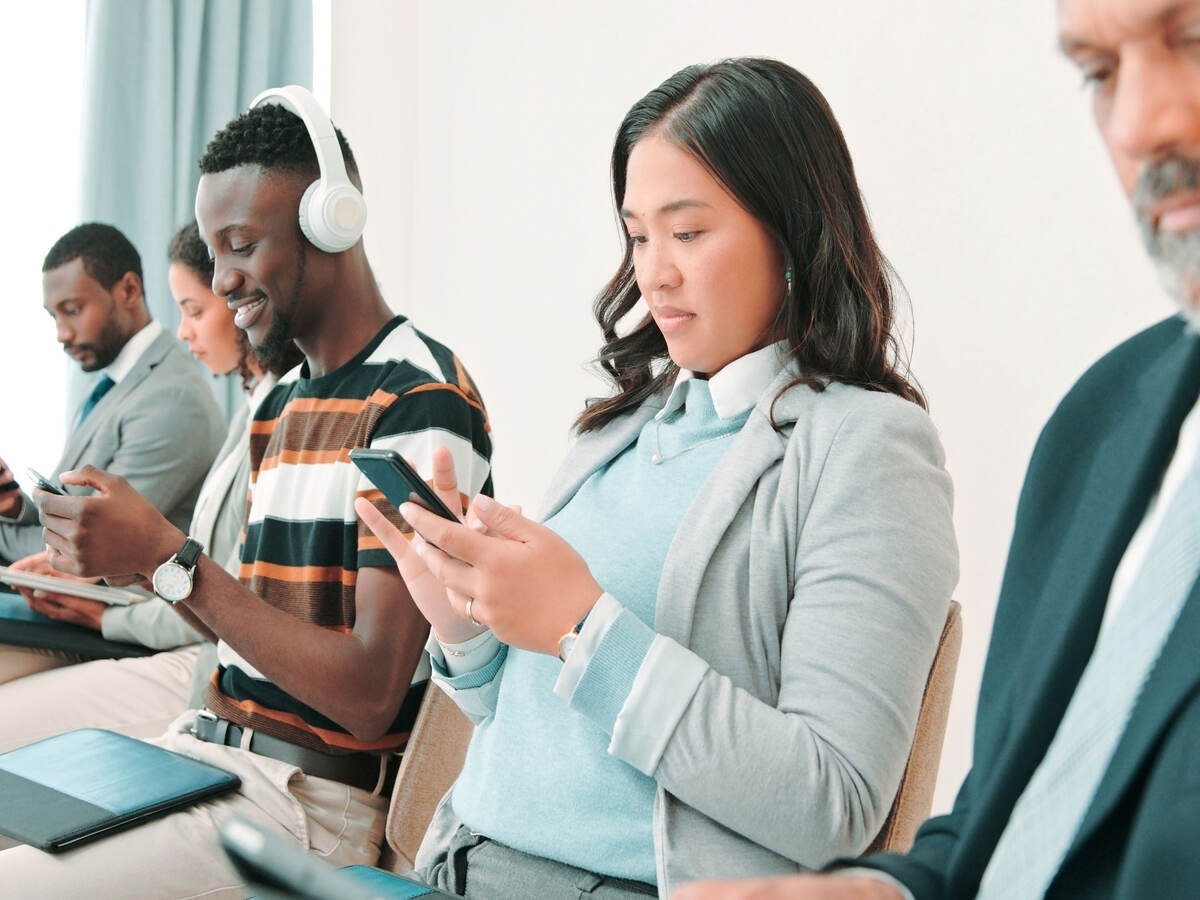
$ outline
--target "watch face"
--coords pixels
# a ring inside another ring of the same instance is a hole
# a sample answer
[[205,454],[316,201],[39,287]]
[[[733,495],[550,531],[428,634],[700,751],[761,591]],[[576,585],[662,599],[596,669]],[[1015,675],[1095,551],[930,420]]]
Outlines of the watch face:
[[177,602],[185,598],[190,594],[192,586],[191,572],[171,560],[160,566],[154,573],[153,586],[156,594],[170,602]]
[[565,662],[567,658],[577,642],[578,636],[578,632],[569,632],[560,639],[558,647],[559,658]]

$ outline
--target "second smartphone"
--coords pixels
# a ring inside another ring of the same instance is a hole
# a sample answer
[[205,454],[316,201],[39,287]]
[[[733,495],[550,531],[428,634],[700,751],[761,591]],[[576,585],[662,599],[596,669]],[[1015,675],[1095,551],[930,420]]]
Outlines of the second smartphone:
[[406,461],[396,451],[389,449],[360,448],[349,451],[349,458],[384,495],[398,508],[402,503],[411,501],[452,522],[458,522],[459,518],[445,505],[432,489]]

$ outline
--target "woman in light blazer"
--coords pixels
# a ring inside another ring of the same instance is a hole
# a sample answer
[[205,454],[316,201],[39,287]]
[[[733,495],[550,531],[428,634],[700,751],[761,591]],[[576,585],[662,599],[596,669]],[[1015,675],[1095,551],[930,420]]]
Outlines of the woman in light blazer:
[[[475,498],[465,524],[450,523],[408,502],[400,510],[419,536],[410,542],[365,503],[357,511],[393,552],[413,596],[434,629],[429,647],[438,683],[477,724],[460,778],[435,815],[417,861],[421,879],[469,898],[665,896],[683,881],[791,872],[865,849],[885,820],[906,763],[925,682],[958,574],[949,477],[922,396],[897,365],[890,269],[873,239],[844,140],[824,98],[803,75],[775,60],[737,59],[681,70],[633,106],[621,124],[612,157],[613,191],[627,245],[620,267],[595,304],[605,341],[599,359],[615,384],[612,397],[590,403],[576,420],[578,439],[551,485],[541,525],[485,497]],[[458,503],[452,463],[445,451],[435,458],[434,486],[448,502]],[[650,308],[638,322],[625,321],[640,299]]]

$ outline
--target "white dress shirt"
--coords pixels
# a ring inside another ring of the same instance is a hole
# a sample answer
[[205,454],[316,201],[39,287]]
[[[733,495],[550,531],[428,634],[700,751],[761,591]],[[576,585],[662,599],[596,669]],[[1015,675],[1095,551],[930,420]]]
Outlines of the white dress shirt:
[[128,375],[142,355],[163,331],[162,325],[156,320],[152,320],[128,339],[114,360],[101,371],[118,384]]

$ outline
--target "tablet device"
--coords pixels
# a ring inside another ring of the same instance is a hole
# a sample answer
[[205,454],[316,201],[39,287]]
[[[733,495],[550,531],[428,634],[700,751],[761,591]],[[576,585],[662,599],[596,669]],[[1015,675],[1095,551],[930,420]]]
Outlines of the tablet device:
[[102,602],[109,605],[128,605],[148,599],[149,595],[133,591],[110,587],[106,585],[79,581],[45,574],[14,570],[9,567],[0,566],[0,582],[15,586],[69,595]]
[[426,509],[452,522],[459,522],[459,518],[445,505],[433,490],[397,452],[391,449],[357,448],[349,452],[350,459],[385,496],[397,507],[406,502],[414,502]]
[[31,609],[23,596],[0,588],[0,644],[51,650],[72,654],[83,659],[114,659],[147,656],[159,651],[140,644],[106,639],[100,632],[88,627],[55,620]]
[[49,852],[58,852],[239,787],[240,779],[235,774],[145,742],[102,729],[79,729],[52,737],[0,755],[0,832],[30,845]]

